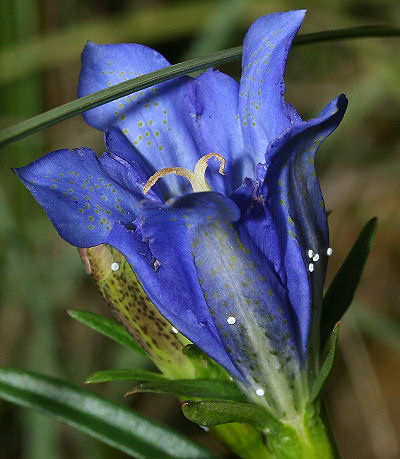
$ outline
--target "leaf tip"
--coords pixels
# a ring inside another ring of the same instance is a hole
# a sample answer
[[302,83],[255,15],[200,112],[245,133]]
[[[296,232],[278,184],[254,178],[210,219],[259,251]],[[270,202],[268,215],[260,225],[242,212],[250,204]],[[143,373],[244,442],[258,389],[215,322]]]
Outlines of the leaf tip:
[[124,394],[125,399],[126,398],[137,393],[138,393],[138,389],[135,387],[133,388]]

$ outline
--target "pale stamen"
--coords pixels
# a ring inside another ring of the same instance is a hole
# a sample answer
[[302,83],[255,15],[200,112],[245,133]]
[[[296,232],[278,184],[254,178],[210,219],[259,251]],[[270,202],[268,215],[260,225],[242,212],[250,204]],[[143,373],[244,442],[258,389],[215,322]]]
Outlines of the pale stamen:
[[210,153],[203,156],[197,161],[193,172],[187,169],[180,167],[170,167],[159,170],[149,178],[143,188],[143,193],[146,194],[159,179],[167,175],[174,174],[188,179],[194,192],[200,192],[211,191],[211,188],[205,178],[205,174],[208,164],[208,160],[214,157],[215,160],[220,161],[220,166],[218,171],[221,175],[225,175],[224,170],[226,162],[224,157],[217,153]]

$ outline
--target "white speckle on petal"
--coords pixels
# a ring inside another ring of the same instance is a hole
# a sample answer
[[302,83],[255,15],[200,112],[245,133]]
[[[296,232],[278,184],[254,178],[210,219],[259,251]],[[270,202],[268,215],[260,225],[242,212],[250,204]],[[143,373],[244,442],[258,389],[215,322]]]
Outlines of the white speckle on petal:
[[161,262],[159,260],[155,260],[153,264],[154,270],[157,271],[161,265]]
[[311,258],[313,257],[314,253],[310,248],[308,251],[308,257]]
[[178,334],[179,333],[178,329],[173,326],[172,327],[171,329],[174,334]]
[[319,259],[319,255],[320,254],[316,253],[313,258],[312,258],[314,262],[317,262]]
[[256,395],[261,397],[264,396],[265,392],[262,388],[258,388],[256,391]]
[[114,262],[111,265],[111,270],[114,271],[118,271],[120,267],[118,263]]
[[332,248],[328,248],[326,252],[327,256],[331,256],[333,252]]
[[310,263],[308,268],[310,272],[313,272],[314,270],[314,264],[312,263]]
[[232,316],[230,316],[229,318],[228,316],[227,323],[230,325],[232,325],[236,323],[236,318]]

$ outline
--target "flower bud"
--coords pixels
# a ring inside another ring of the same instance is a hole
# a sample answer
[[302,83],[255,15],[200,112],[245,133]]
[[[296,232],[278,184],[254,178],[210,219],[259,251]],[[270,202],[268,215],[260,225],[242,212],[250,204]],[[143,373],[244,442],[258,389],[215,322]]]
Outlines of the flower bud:
[[124,257],[113,247],[102,244],[94,247],[79,250],[86,272],[90,274],[100,292],[107,303],[112,309],[117,318],[135,340],[150,357],[155,364],[168,378],[190,378],[194,376],[194,368],[190,359],[183,354],[182,349],[191,342],[180,333],[159,313],[142,288],[135,274]]

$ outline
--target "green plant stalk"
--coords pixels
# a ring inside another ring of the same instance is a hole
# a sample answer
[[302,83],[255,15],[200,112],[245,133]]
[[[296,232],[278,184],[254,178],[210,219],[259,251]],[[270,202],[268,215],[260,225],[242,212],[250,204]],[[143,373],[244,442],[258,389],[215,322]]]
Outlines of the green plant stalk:
[[279,427],[272,432],[270,428],[265,430],[268,453],[258,458],[291,459],[339,459],[337,446],[334,438],[332,434],[329,422],[324,410],[319,402],[308,408],[302,415],[297,418],[290,421],[285,420],[278,423]]

